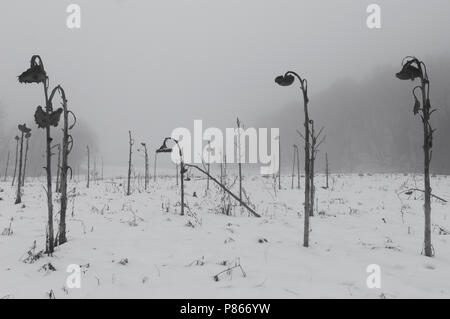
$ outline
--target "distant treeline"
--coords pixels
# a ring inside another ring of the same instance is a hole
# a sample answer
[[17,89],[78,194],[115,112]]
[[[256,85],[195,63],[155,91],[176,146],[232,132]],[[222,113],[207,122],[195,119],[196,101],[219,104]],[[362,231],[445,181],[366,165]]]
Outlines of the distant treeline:
[[[399,65],[379,67],[364,80],[359,82],[351,79],[342,79],[321,93],[311,97],[310,112],[314,118],[317,127],[325,126],[326,142],[321,148],[321,152],[318,156],[318,169],[323,171],[325,151],[328,152],[331,169],[337,172],[421,172],[423,165],[423,142],[422,123],[419,117],[414,117],[412,109],[414,103],[410,89],[411,84],[399,81],[394,77]],[[432,173],[443,174],[450,174],[450,58],[425,58],[427,62],[431,85],[431,104],[439,110],[433,115],[432,124],[437,130],[435,134],[431,167]],[[292,156],[292,143],[303,144],[295,130],[302,129],[303,117],[301,101],[295,101],[281,111],[261,119],[260,125],[272,127],[279,125],[282,134],[283,165],[288,166]]]

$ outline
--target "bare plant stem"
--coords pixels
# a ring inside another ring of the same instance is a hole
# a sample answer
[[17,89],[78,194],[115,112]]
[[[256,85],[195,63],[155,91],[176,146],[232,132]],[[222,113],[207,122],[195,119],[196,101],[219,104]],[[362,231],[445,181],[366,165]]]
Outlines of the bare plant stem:
[[26,185],[25,184],[26,169],[28,156],[29,144],[29,137],[27,137],[26,140],[25,156],[24,161],[23,173],[22,180],[22,186]]
[[127,191],[126,195],[129,196],[131,193],[130,187],[131,179],[131,174],[132,156],[132,151],[133,141],[131,135],[131,131],[129,131],[129,152],[128,171],[127,187]]
[[21,133],[20,144],[20,151],[19,168],[18,181],[17,186],[17,190],[15,204],[18,204],[22,202],[21,199],[21,194],[22,176],[22,172],[23,152],[23,146],[24,132]]
[[296,153],[295,152],[295,144],[293,147],[293,155],[292,170],[291,187],[292,190],[294,187],[295,170]]
[[[63,132],[62,155],[61,177],[60,186],[61,198],[60,203],[61,207],[60,212],[59,235],[59,245],[63,244],[67,242],[66,231],[66,225],[67,197],[67,183],[69,166],[68,165],[68,156],[70,152],[69,145],[74,142],[69,134],[69,130],[68,117],[69,112],[67,108],[67,102],[64,91],[61,89],[63,101],[63,117],[64,123]],[[71,127],[73,127],[74,123]]]
[[6,182],[7,178],[8,171],[9,165],[10,155],[10,151],[8,151],[6,166],[5,171],[4,182]]
[[237,119],[238,137],[238,156],[239,158],[238,163],[239,181],[239,200],[241,207],[242,205],[242,174],[241,151],[241,140],[240,123],[239,119]]
[[314,216],[315,191],[314,181],[315,169],[316,142],[318,140],[316,139],[314,125],[314,121],[310,120],[311,126],[311,130],[312,142],[311,147],[310,162],[311,160],[310,169],[310,188],[311,186],[310,193],[310,210],[309,215]]
[[[54,251],[54,240],[53,217],[53,209],[52,186],[51,161],[51,143],[52,141],[50,124],[46,128],[46,163],[47,185],[47,189],[48,217],[48,222],[47,245],[47,254],[51,255]],[[48,95],[48,77],[44,82],[44,90],[46,105],[46,110],[47,116],[51,116],[52,108],[49,102]]]
[[424,152],[424,185],[425,189],[424,198],[425,201],[424,206],[425,221],[424,242],[424,250],[425,256],[429,257],[433,257],[433,252],[431,240],[431,195],[432,191],[430,183],[430,171],[432,136],[432,129],[429,123],[430,114],[429,95],[429,90],[427,90],[426,86],[430,86],[428,80],[422,79],[422,85],[421,85],[423,105],[422,110],[423,123],[424,137],[424,144],[423,148]]
[[59,144],[57,145],[58,151],[57,169],[56,178],[56,188],[55,192],[58,193],[60,193],[60,185],[61,163],[61,145]]
[[90,180],[90,152],[89,145],[87,145],[87,156],[88,160],[87,171],[87,186],[85,187],[89,188]]
[[325,158],[326,156],[326,189],[330,188],[329,187],[329,167],[328,156],[326,152],[325,156],[326,154]]
[[15,162],[14,171],[12,183],[12,186],[14,186],[15,179],[16,177],[17,170],[18,158],[19,144],[19,140],[20,139],[16,138],[16,145]]
[[143,144],[144,148],[144,154],[145,168],[144,185],[145,190],[147,190],[149,182],[149,161],[148,152],[146,144]]

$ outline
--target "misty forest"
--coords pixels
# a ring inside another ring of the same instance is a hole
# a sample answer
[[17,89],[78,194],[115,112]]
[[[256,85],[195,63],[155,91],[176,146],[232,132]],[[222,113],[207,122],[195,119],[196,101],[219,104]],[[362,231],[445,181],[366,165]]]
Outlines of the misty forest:
[[[51,15],[48,26],[35,26],[36,20],[27,20],[24,27],[9,17],[10,33],[0,31],[12,48],[1,53],[0,68],[0,299],[31,298],[377,298],[450,298],[450,144],[450,47],[437,41],[450,27],[439,14],[436,19],[441,27],[418,32],[436,32],[435,40],[415,45],[415,36],[401,28],[390,30],[367,30],[329,15],[343,25],[326,31],[304,11],[294,25],[296,3],[286,0],[287,8],[275,9],[271,3],[257,9],[243,5],[242,13],[235,13],[239,5],[186,9],[195,19],[185,19],[177,12],[179,28],[156,17],[175,12],[174,7],[162,5],[145,20],[142,5],[117,0],[111,14],[125,19],[119,27],[107,16],[103,25],[99,22],[86,23],[80,30],[57,29],[58,20]],[[200,144],[201,161],[191,161],[197,151],[171,131],[182,126],[191,130],[194,120],[203,120],[204,127],[231,128],[235,135],[218,148],[217,139],[203,135]],[[264,145],[277,169],[261,174],[259,162],[247,163],[253,148],[250,128],[279,128],[278,135]],[[211,24],[213,35],[199,25],[194,20]],[[100,7],[87,3],[84,10],[99,13]],[[231,30],[218,12],[236,23]],[[417,16],[423,5],[415,4],[409,10]],[[308,7],[316,16],[319,11],[315,4]],[[12,12],[21,12],[21,6],[11,5]],[[401,6],[385,4],[397,13]],[[246,22],[248,15],[255,20],[255,25]]]

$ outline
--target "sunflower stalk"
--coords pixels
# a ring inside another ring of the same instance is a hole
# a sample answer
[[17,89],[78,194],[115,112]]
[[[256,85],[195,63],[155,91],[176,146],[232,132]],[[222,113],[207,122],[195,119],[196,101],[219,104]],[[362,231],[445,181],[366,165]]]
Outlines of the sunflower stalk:
[[53,217],[52,177],[51,170],[51,145],[52,141],[51,134],[51,126],[58,126],[60,116],[62,112],[61,108],[54,111],[51,103],[55,90],[53,90],[51,96],[48,95],[48,87],[49,79],[45,71],[42,59],[37,55],[33,55],[30,61],[30,68],[23,72],[18,78],[19,82],[28,84],[30,83],[43,84],[45,101],[45,110],[40,106],[37,107],[34,117],[35,117],[35,121],[39,128],[44,128],[46,131],[46,161],[47,189],[48,223],[47,225],[46,248],[46,252],[48,255],[52,255],[54,251],[54,240]]
[[[425,219],[424,240],[424,255],[431,258],[434,254],[434,250],[431,241],[431,202],[432,192],[430,180],[430,165],[432,157],[433,135],[435,131],[432,127],[429,121],[432,113],[437,110],[431,108],[430,97],[430,84],[425,63],[415,57],[407,56],[402,63],[402,70],[396,74],[396,77],[401,80],[413,80],[420,79],[420,84],[413,88],[412,90],[414,101],[413,111],[414,115],[420,114],[423,126],[423,140],[424,162],[424,215]],[[416,94],[416,90],[420,90],[421,100]]]

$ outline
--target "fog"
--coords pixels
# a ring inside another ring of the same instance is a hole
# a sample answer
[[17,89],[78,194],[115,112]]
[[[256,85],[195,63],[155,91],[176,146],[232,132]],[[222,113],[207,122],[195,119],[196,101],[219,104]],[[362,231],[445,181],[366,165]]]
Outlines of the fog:
[[[405,133],[401,128],[420,132],[420,120],[412,116],[411,85],[396,82],[392,75],[398,71],[402,58],[407,55],[415,55],[430,63],[430,74],[432,89],[432,105],[448,102],[449,78],[442,74],[440,61],[448,66],[450,17],[450,3],[446,0],[370,1],[228,0],[86,1],[77,1],[82,11],[81,29],[67,29],[66,24],[66,7],[73,1],[1,1],[0,8],[0,36],[2,44],[0,63],[1,163],[9,150],[13,153],[15,129],[18,123],[27,122],[34,132],[38,130],[33,121],[34,108],[44,103],[42,86],[18,84],[17,76],[29,66],[29,58],[38,53],[42,58],[52,86],[61,84],[66,92],[70,107],[78,117],[79,130],[90,134],[74,136],[81,162],[86,144],[92,142],[107,165],[127,165],[128,130],[132,130],[136,142],[146,141],[153,150],[176,127],[192,128],[194,119],[203,119],[204,126],[233,127],[237,115],[248,125],[280,126],[289,143],[284,144],[283,153],[289,154],[302,120],[300,111],[296,127],[294,108],[301,106],[299,90],[292,88],[281,88],[275,85],[273,78],[291,68],[309,80],[312,115],[319,126],[323,123],[328,138],[323,150],[328,148],[336,169],[346,170],[398,168],[415,170],[420,159],[420,137],[414,137],[406,149],[401,148],[404,138],[395,143],[395,128]],[[366,27],[366,6],[374,2],[381,6],[382,29],[371,30]],[[437,154],[443,170],[450,169],[443,154]],[[449,122],[440,117],[439,128],[441,132],[450,126]],[[406,120],[404,126],[396,127],[393,118]],[[367,133],[364,120],[369,118],[371,133]],[[447,147],[442,138],[435,150]],[[370,108],[369,97],[374,101],[374,109]],[[344,121],[349,115],[352,119],[350,124]],[[404,156],[409,163],[403,168]],[[375,152],[380,158],[374,161]],[[389,155],[395,151],[401,155]]]
[[[317,169],[323,172],[325,164],[325,153],[327,153],[333,172],[421,172],[423,168],[423,134],[422,123],[419,115],[414,116],[413,111],[414,100],[411,91],[411,82],[398,81],[394,74],[400,69],[398,65],[386,65],[380,67],[370,76],[360,81],[344,78],[338,80],[328,88],[310,98],[310,114],[314,119],[317,132],[323,125],[326,142],[321,146],[317,159]],[[432,116],[431,122],[434,129],[432,169],[433,173],[450,173],[450,149],[449,145],[450,127],[450,56],[436,58],[426,57],[428,62],[428,70],[431,75],[430,81],[432,89],[431,94],[432,107],[438,109]],[[282,141],[284,152],[284,167],[292,162],[292,144],[297,144],[302,148],[304,142],[298,134],[290,134],[298,130],[303,131],[303,105],[298,101],[289,105],[282,109],[260,119],[260,125],[272,124],[281,126],[281,135],[286,137]]]

